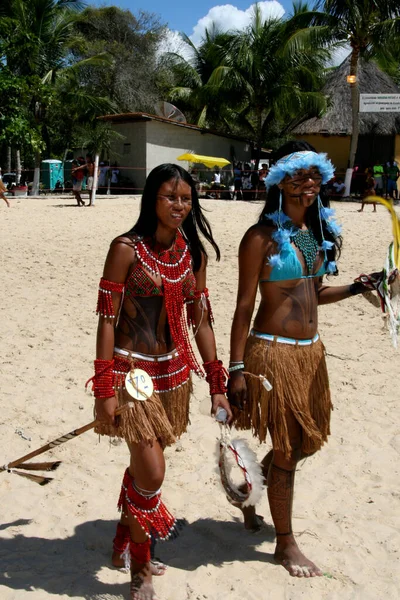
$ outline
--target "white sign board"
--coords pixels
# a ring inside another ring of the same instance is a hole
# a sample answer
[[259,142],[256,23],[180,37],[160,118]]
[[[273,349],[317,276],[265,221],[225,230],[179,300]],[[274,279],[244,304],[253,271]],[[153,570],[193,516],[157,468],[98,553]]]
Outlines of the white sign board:
[[400,94],[360,94],[360,101],[359,112],[377,112],[381,113],[394,112],[400,112]]

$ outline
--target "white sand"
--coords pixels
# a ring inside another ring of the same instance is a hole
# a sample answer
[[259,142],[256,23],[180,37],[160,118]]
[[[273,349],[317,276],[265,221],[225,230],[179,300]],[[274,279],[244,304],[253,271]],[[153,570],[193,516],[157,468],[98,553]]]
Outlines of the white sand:
[[[291,579],[285,570],[273,563],[274,538],[271,527],[256,537],[243,531],[238,512],[227,503],[217,481],[214,447],[220,430],[208,415],[209,405],[206,385],[196,380],[191,412],[191,426],[178,445],[167,450],[167,472],[163,496],[172,512],[189,523],[178,540],[157,547],[157,554],[169,564],[167,575],[154,581],[160,600],[361,599],[399,598],[399,499],[400,420],[398,375],[400,354],[393,350],[388,333],[382,329],[380,312],[359,296],[341,303],[320,308],[320,332],[326,345],[334,405],[331,440],[323,450],[298,468],[293,527],[305,554],[320,565],[326,576],[309,580]],[[98,282],[110,239],[132,227],[140,206],[136,198],[99,198],[95,208],[76,208],[68,198],[11,199],[12,208],[0,205],[2,278],[1,379],[1,465],[91,420],[93,400],[84,394],[84,383],[92,374],[96,326],[95,308]],[[128,459],[124,444],[114,446],[90,432],[41,457],[63,460],[50,485],[43,487],[15,475],[0,472],[0,599],[5,600],[127,598],[129,576],[108,567],[117,517],[116,506],[121,478]],[[219,265],[210,259],[209,278],[220,357],[228,360],[229,335],[236,294],[236,255],[240,238],[259,213],[261,205],[240,202],[204,201],[213,230],[223,254]],[[359,273],[380,270],[391,233],[389,215],[382,206],[375,215],[370,206],[360,215],[355,204],[337,205],[345,239],[339,275],[332,284],[348,283]],[[271,523],[266,496],[258,510]],[[268,446],[261,447],[245,433],[261,459]],[[19,427],[30,441],[15,433]]]

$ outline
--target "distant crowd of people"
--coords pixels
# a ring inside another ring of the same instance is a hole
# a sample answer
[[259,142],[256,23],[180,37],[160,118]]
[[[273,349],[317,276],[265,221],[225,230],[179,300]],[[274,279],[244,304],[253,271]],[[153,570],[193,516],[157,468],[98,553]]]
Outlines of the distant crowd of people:
[[[400,176],[400,170],[396,161],[392,158],[389,162],[384,163],[377,160],[373,166],[369,166],[364,169],[357,165],[354,167],[350,190],[351,195],[361,198],[362,204],[359,212],[363,212],[365,204],[365,199],[372,196],[379,196],[391,200],[396,204],[398,201],[398,188],[397,183]],[[333,179],[327,183],[326,189],[327,193],[330,198],[338,198],[343,197],[345,190],[345,185],[343,179],[336,174]],[[376,203],[372,203],[374,213],[376,210]]]
[[[215,169],[210,189],[207,189],[207,195],[219,199],[248,200],[263,200],[266,196],[265,180],[268,175],[270,167],[267,163],[262,163],[260,168],[256,169],[249,163],[236,162],[233,166],[233,183],[231,177],[231,173],[227,171],[222,171],[218,168]],[[398,199],[398,193],[397,182],[400,175],[400,171],[396,162],[393,158],[386,163],[376,162],[374,166],[363,169],[359,166],[355,166],[352,178],[350,194],[363,199],[369,196],[378,195],[392,200],[396,203]],[[337,174],[326,184],[326,192],[331,199],[343,197],[345,192],[344,178]],[[191,173],[199,188],[200,182],[197,174],[197,170],[193,169]],[[360,210],[363,211],[364,201]]]
[[396,203],[398,200],[398,189],[397,184],[400,174],[400,170],[398,165],[393,156],[388,162],[384,163],[377,160],[373,166],[369,166],[364,170],[356,165],[353,172],[351,188],[351,192],[363,198],[370,195],[375,195],[383,197],[387,199],[391,199]]
[[234,164],[234,199],[239,200],[244,200],[265,199],[266,195],[265,179],[268,174],[269,169],[268,164],[262,163],[261,168],[257,170],[253,169],[251,165],[247,163],[241,163],[239,162]]
[[[265,179],[268,174],[269,166],[264,162],[258,170],[248,163],[236,162],[233,166],[233,182],[230,171],[222,171],[217,167],[213,173],[210,189],[207,187],[207,197],[213,197],[217,199],[249,200],[264,199],[266,194]],[[201,185],[197,169],[191,169],[191,175],[194,181],[198,191],[201,191]]]

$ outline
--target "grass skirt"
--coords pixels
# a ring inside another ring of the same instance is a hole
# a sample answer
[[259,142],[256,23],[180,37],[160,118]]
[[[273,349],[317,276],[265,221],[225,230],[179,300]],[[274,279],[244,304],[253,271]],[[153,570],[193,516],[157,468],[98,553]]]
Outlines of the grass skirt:
[[254,435],[262,442],[266,440],[267,431],[270,431],[274,448],[283,452],[288,459],[292,450],[285,416],[286,410],[290,410],[302,429],[302,453],[310,454],[320,449],[330,433],[330,416],[332,408],[324,346],[319,339],[312,344],[303,346],[267,341],[251,335],[247,341],[244,360],[245,370],[255,375],[265,375],[272,385],[272,390],[268,392],[258,378],[246,375],[247,391],[247,401],[235,424],[238,429],[252,429]]
[[[115,355],[115,385],[119,408],[130,402],[130,406],[117,417],[117,427],[101,425],[95,428],[95,432],[104,435],[123,438],[129,443],[151,442],[157,439],[163,448],[173,444],[176,438],[186,431],[189,420],[189,406],[192,389],[192,383],[189,369],[182,365],[179,357],[158,363],[150,363],[140,360],[133,361]],[[125,389],[124,382],[126,373],[133,367],[145,370],[152,378],[155,390],[150,398],[144,401],[138,401],[131,397]]]

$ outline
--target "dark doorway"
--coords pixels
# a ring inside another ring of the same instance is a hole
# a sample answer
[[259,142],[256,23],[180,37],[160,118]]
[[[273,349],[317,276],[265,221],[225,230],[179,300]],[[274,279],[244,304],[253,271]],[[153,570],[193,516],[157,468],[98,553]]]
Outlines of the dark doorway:
[[380,164],[384,164],[394,157],[395,135],[386,136],[372,135],[359,135],[358,146],[356,155],[355,164],[360,166],[363,169],[374,165],[377,160]]

